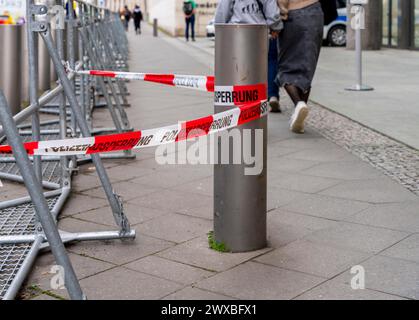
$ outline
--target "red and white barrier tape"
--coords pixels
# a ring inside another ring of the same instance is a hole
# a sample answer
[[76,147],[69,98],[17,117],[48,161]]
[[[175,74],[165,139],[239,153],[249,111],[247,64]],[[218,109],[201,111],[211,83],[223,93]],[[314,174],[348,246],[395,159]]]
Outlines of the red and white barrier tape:
[[[57,140],[33,142],[23,143],[28,154],[41,155],[57,155],[62,156],[101,153],[134,149],[138,149],[146,147],[152,147],[160,145],[194,138],[223,131],[249,122],[261,118],[267,114],[267,101],[263,100],[236,107],[220,113],[174,125],[158,128],[125,133],[81,138]],[[12,153],[11,147],[3,144],[0,148],[0,153]]]
[[201,91],[212,92],[214,91],[214,77],[212,76],[183,75],[167,74],[138,73],[132,72],[106,71],[107,70],[78,70],[80,71],[75,71],[77,74],[94,76],[107,77],[119,79],[134,80],[139,80],[163,84],[178,87],[197,90]]

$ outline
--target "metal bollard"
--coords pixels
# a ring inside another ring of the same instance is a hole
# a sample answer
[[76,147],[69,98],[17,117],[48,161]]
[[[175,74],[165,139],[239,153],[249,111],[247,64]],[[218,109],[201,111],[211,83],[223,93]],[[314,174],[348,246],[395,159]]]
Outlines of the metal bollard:
[[20,94],[21,78],[21,67],[20,58],[21,46],[22,26],[14,25],[0,25],[0,42],[1,46],[0,53],[0,88],[4,93],[13,114],[17,114],[20,110],[21,98]]
[[156,37],[158,36],[158,19],[154,18],[153,21],[153,36]]
[[352,21],[351,25],[355,30],[355,42],[356,64],[356,74],[357,82],[355,85],[345,88],[345,90],[350,91],[371,91],[375,89],[367,85],[363,84],[362,65],[362,33],[361,29],[364,28],[364,23],[362,19],[364,19],[365,13],[364,8],[361,3],[363,3],[366,1],[359,1],[351,0],[351,3],[354,4],[351,11],[355,14],[355,16]]
[[[264,248],[267,244],[266,217],[267,205],[267,179],[266,175],[267,157],[267,118],[265,117],[233,129],[240,130],[242,140],[244,129],[251,130],[252,141],[251,145],[252,153],[255,148],[255,129],[263,129],[263,168],[259,175],[245,175],[246,164],[232,164],[233,155],[232,144],[229,141],[229,164],[215,164],[214,169],[214,232],[215,240],[219,243],[224,243],[228,250],[234,252],[244,252]],[[266,83],[267,77],[267,63],[268,33],[266,25],[247,25],[217,24],[215,27],[217,35],[215,39],[215,65],[216,91],[218,86],[249,85]],[[215,104],[215,113],[225,111],[227,107]],[[221,154],[221,144],[218,140],[218,154]],[[241,139],[241,148],[243,151],[243,144]]]

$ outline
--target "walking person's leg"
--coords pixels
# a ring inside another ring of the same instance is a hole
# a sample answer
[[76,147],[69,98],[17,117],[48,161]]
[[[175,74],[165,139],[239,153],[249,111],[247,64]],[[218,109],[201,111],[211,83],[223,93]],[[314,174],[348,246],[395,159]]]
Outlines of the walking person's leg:
[[185,18],[185,25],[186,23],[185,32],[185,37],[186,41],[189,41],[189,30],[190,18]]
[[295,110],[290,120],[290,130],[296,133],[304,133],[304,122],[309,112],[307,104],[311,89],[311,85],[316,68],[322,42],[323,28],[323,24],[324,18],[320,3],[317,3],[304,8],[290,11],[289,16],[289,20],[284,24],[284,28],[280,35],[279,44],[280,48],[279,61],[279,70],[277,79],[280,85],[284,87],[293,102],[295,106]]
[[193,14],[190,19],[191,19],[191,33],[192,41],[195,41],[195,15]]
[[269,103],[271,108],[271,112],[281,112],[279,102],[279,88],[275,80],[276,76],[278,72],[278,52],[277,39],[269,39],[268,63],[268,95]]

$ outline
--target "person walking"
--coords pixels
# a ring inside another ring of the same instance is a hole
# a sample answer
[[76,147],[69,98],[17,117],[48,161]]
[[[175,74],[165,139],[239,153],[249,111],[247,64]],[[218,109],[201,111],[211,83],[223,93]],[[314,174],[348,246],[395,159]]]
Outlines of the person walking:
[[143,19],[143,15],[141,10],[139,6],[140,5],[136,5],[133,11],[133,15],[135,30],[136,34],[141,34],[141,22]]
[[278,0],[279,6],[286,9],[287,13],[283,18],[284,24],[284,28],[279,35],[278,40],[279,53],[278,72],[276,80],[280,87],[284,87],[294,104],[295,108],[294,112],[290,120],[290,130],[296,133],[304,133],[304,123],[309,111],[307,104],[310,93],[312,81],[314,76],[321,48],[323,36],[324,14],[319,0]]
[[277,75],[278,69],[278,56],[277,37],[283,26],[280,15],[280,10],[277,4],[276,0],[243,0],[239,1],[233,0],[221,0],[218,5],[215,16],[215,23],[250,24],[268,24],[270,31],[269,37],[268,66],[268,97],[272,112],[280,112],[279,103],[279,87],[274,81]]
[[188,0],[183,2],[183,10],[185,17],[185,37],[186,41],[189,41],[189,29],[191,29],[191,37],[192,41],[195,41],[195,16],[196,2],[193,0]]
[[278,73],[278,46],[277,39],[270,36],[269,38],[268,57],[268,99],[271,110],[271,112],[277,112],[277,113],[281,112],[280,105],[280,100],[279,87],[275,80]]
[[[268,56],[268,99],[271,110],[271,112],[281,113],[280,104],[280,89],[278,85],[275,80],[277,76],[278,72],[278,59],[279,55],[278,40],[270,35],[269,39]],[[287,18],[288,9],[282,5],[281,1],[277,1],[280,11],[280,15],[282,21]]]
[[131,18],[131,14],[132,15],[130,10],[129,10],[127,5],[125,5],[123,12],[124,21],[125,29],[127,32],[129,28],[129,22]]

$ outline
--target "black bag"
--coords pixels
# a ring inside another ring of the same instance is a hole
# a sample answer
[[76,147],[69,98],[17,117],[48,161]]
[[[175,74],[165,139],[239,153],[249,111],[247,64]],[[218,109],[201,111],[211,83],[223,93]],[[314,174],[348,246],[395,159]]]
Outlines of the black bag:
[[192,14],[193,10],[193,7],[192,2],[188,1],[185,1],[183,4],[183,11],[185,15],[189,15]]
[[338,16],[336,0],[320,0],[320,1],[324,15],[324,25],[327,25],[336,20]]

